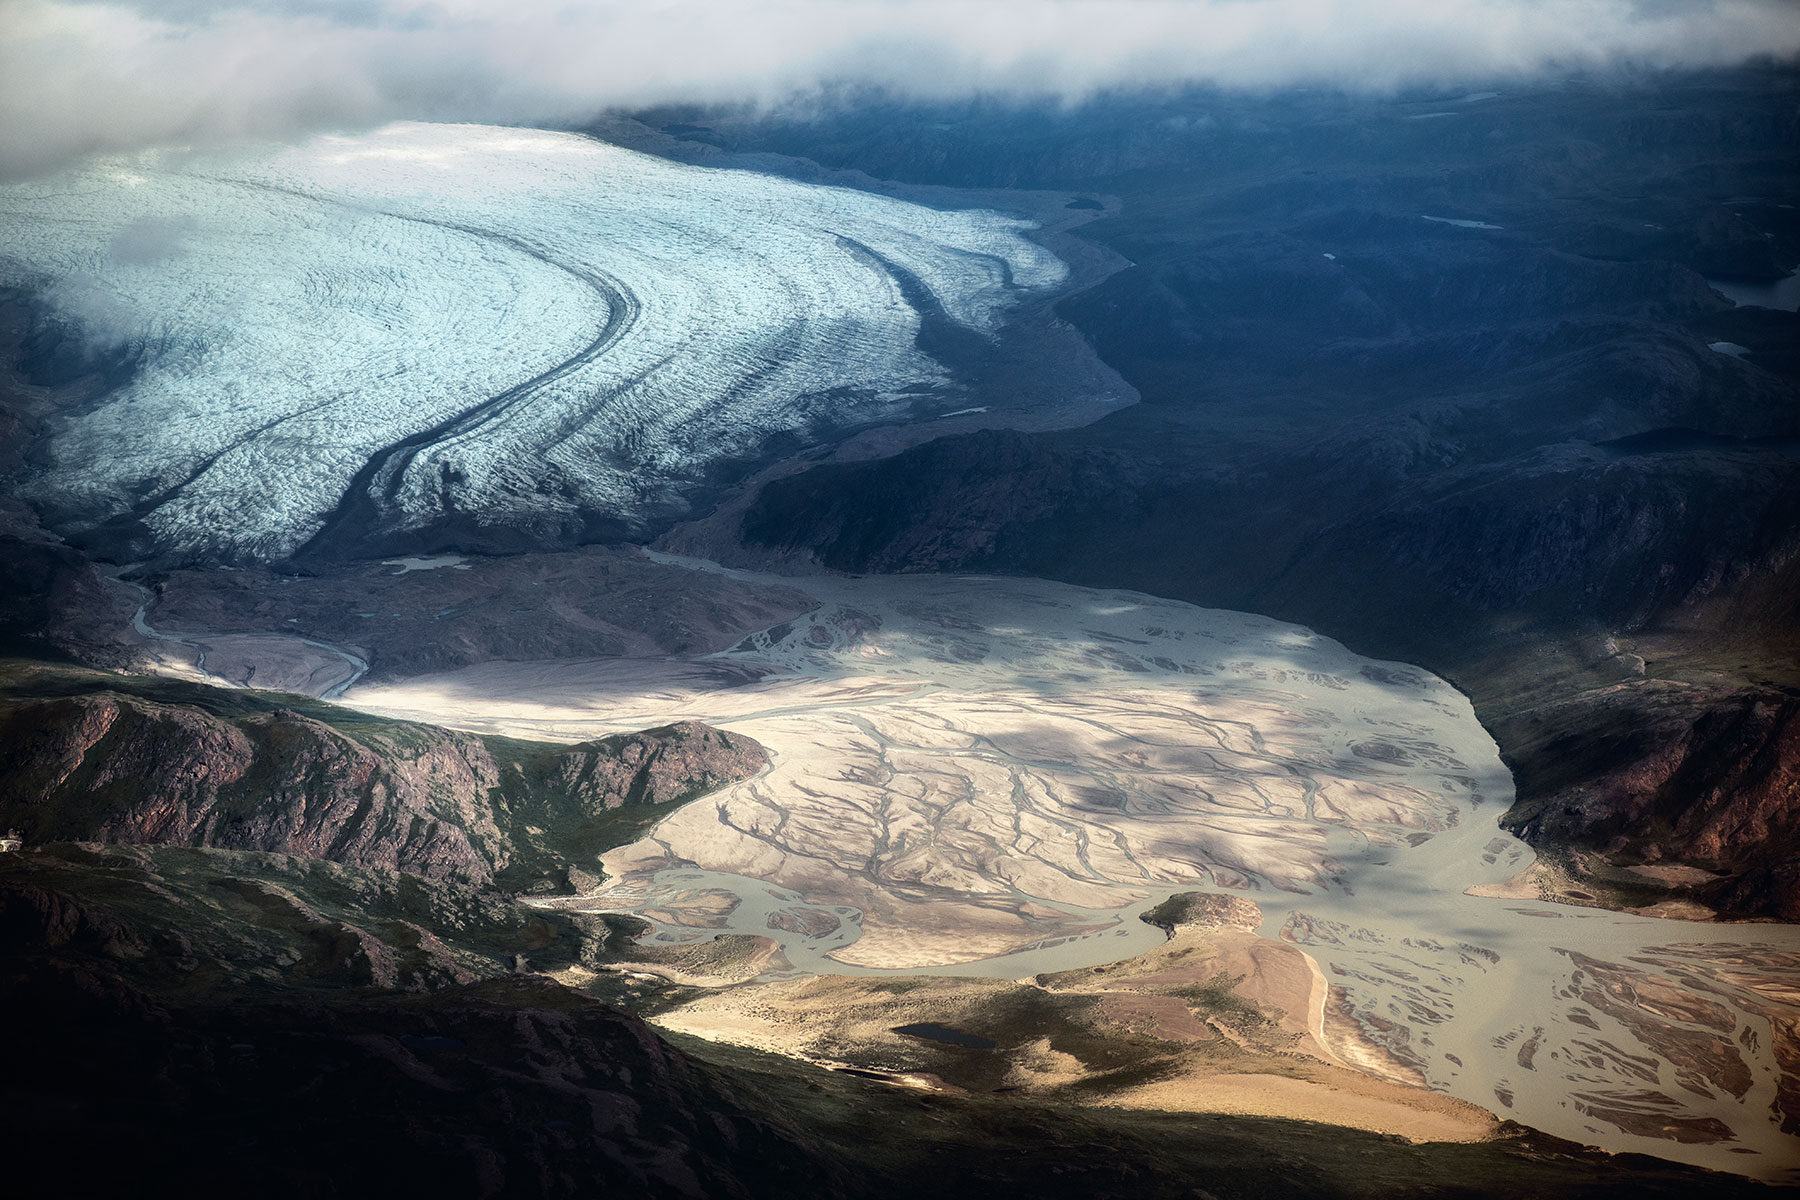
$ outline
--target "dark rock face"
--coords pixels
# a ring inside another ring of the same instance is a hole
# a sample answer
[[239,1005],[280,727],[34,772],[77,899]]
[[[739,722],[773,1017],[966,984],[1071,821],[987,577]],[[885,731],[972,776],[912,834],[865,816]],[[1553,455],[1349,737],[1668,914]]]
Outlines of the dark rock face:
[[139,644],[130,630],[132,603],[98,573],[90,562],[76,550],[50,542],[31,524],[15,533],[5,531],[5,522],[0,519],[0,650],[37,657],[72,658],[92,665],[113,668],[131,667],[139,661]]
[[467,558],[459,566],[399,573],[382,562],[318,567],[306,575],[283,575],[264,569],[171,572],[158,578],[149,619],[159,630],[193,633],[289,633],[361,650],[375,678],[394,678],[448,670],[486,661],[699,654],[724,649],[751,631],[786,621],[811,606],[811,599],[795,589],[735,581],[646,559],[630,551],[591,546],[559,553]]
[[[1486,234],[1427,224],[1421,219],[1351,211],[1308,223],[1286,235],[1227,236],[1196,247],[1181,246],[1064,304],[1068,316],[1090,332],[1104,358],[1119,365],[1152,405],[1239,405],[1267,396],[1278,414],[1304,403],[1314,420],[1328,410],[1365,413],[1386,401],[1434,409],[1454,397],[1457,410],[1436,420],[1497,445],[1525,446],[1552,429],[1598,440],[1660,425],[1705,426],[1755,411],[1764,433],[1770,423],[1790,427],[1790,414],[1756,403],[1778,395],[1778,385],[1675,330],[1728,308],[1697,274],[1668,263],[1600,263],[1505,233]],[[1495,390],[1510,384],[1514,393],[1497,412]],[[1311,396],[1280,395],[1300,386]]]
[[878,572],[1012,567],[1023,559],[1019,543],[1032,538],[1037,523],[1071,518],[1069,510],[1083,505],[1104,511],[1143,474],[1140,468],[1102,456],[1074,453],[1014,431],[988,431],[928,443],[887,459],[865,464],[819,467],[765,486],[746,514],[741,532],[747,542],[787,549],[808,548],[823,565],[842,570]]
[[[669,1046],[638,1020],[540,977],[496,975],[497,961],[462,952],[477,971],[395,974],[394,963],[432,935],[400,918],[409,914],[474,943],[509,927],[533,944],[531,924],[510,904],[473,914],[466,891],[331,866],[214,851],[69,851],[8,855],[0,865],[0,1005],[13,1032],[0,1097],[14,1153],[8,1176],[16,1193],[314,1197],[332,1195],[759,1197],[843,1195],[844,1175],[764,1100]],[[351,924],[310,909],[304,897],[336,896],[355,917]]]
[[[1419,498],[1410,497],[1371,518],[1365,537],[1383,558],[1413,568],[1454,598],[1487,612],[1528,609],[1630,629],[1729,592],[1753,578],[1775,576],[1800,552],[1800,464],[1747,447],[1625,452],[1608,447],[1590,451],[1561,448],[1540,452],[1527,460],[1470,473]],[[1359,548],[1334,529],[1340,559],[1350,559]]]
[[1530,797],[1509,814],[1506,824],[1528,840],[1594,846],[1627,862],[1684,861],[1729,871],[1730,877],[1700,893],[1732,910],[1800,921],[1800,860],[1792,851],[1800,841],[1800,700],[1778,692],[1737,692],[1721,696],[1692,685],[1662,685],[1652,682],[1633,688],[1626,684],[1612,690],[1638,692],[1636,696],[1589,697],[1572,712],[1539,712],[1512,733],[1521,791]]
[[60,951],[72,948],[114,957],[142,955],[147,947],[139,935],[105,908],[85,904],[65,892],[28,884],[8,883],[0,893],[0,943],[16,953],[27,950]]
[[290,709],[227,718],[200,708],[103,692],[23,703],[0,715],[0,825],[17,826],[30,841],[89,840],[264,850],[486,885],[519,855],[514,818],[552,819],[683,799],[754,774],[767,763],[760,745],[693,722],[564,748],[534,746],[529,760],[500,763],[482,738],[424,726],[380,722],[354,737]]
[[1479,612],[1529,611],[1563,621],[1633,627],[1783,570],[1800,550],[1800,462],[1748,446],[1629,453],[1602,446],[1560,446],[1473,468],[1430,471],[1431,437],[1376,430],[1326,449],[1266,453],[1212,472],[1007,432],[942,439],[882,462],[819,468],[766,485],[742,523],[746,540],[787,550],[807,547],[825,566],[848,571],[974,570],[1053,575],[1079,582],[1139,588],[1208,604],[1247,606],[1344,631],[1365,612],[1448,602]]

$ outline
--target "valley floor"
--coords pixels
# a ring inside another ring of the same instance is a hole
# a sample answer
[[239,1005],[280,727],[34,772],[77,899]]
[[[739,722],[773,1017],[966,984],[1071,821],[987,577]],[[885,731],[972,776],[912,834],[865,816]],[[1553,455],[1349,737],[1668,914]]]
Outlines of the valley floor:
[[[702,660],[498,663],[351,691],[347,702],[372,713],[492,733],[566,740],[680,718],[704,718],[767,745],[775,763],[765,774],[668,817],[641,841],[606,854],[604,888],[535,904],[565,912],[628,913],[650,922],[648,973],[714,988],[661,1019],[675,1029],[963,1086],[928,1053],[875,1029],[883,982],[942,976],[1019,983],[954,985],[926,1017],[992,1038],[969,1015],[1050,1004],[1068,1029],[1100,1030],[1087,1057],[1010,1032],[1001,1059],[974,1072],[987,1085],[1083,1092],[1130,1105],[1279,1108],[1367,1125],[1398,1090],[1346,1104],[1341,1065],[1460,1098],[1568,1138],[1756,1175],[1782,1175],[1798,1153],[1793,1055],[1800,930],[1774,925],[1700,926],[1463,891],[1515,877],[1532,855],[1494,823],[1510,804],[1510,778],[1462,696],[1417,669],[1362,659],[1299,627],[1138,596],[1022,580],[906,577],[804,580],[820,607]],[[1207,944],[1224,961],[1192,978],[1161,970],[1162,935],[1136,918],[1177,892],[1256,899],[1246,945]],[[1195,987],[1246,1003],[1261,1042],[1191,1012]],[[1285,1055],[1299,1048],[1325,1061],[1252,1087],[1236,1053]],[[757,969],[716,970],[704,961],[718,939],[751,939]],[[826,976],[854,1002],[814,1014],[813,981]],[[1417,1128],[1472,1130],[1468,1117],[1427,1105]],[[1127,960],[1130,987],[1067,980]],[[1122,1030],[1168,1045],[1167,1053],[1115,1055]],[[1280,965],[1282,952],[1315,964],[1316,977]]]

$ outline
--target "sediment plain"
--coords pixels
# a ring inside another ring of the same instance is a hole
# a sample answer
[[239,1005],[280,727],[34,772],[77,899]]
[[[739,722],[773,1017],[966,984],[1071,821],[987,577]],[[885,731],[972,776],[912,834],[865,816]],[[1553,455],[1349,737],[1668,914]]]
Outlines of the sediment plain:
[[775,760],[767,773],[671,815],[639,842],[604,855],[605,885],[585,895],[535,902],[570,911],[629,913],[651,922],[648,945],[679,946],[744,934],[779,944],[763,977],[944,975],[1016,980],[1118,962],[1154,950],[1165,934],[1135,918],[1173,893],[1195,891],[1254,898],[1263,937],[1304,951],[1323,974],[1306,1030],[1338,1061],[1461,1098],[1562,1137],[1755,1175],[1780,1177],[1798,1150],[1792,1066],[1800,931],[1774,925],[1702,926],[1464,892],[1517,876],[1533,854],[1494,823],[1511,801],[1511,779],[1464,697],[1417,667],[1366,660],[1299,626],[1140,596],[1017,579],[868,577],[806,579],[821,606],[727,651],[697,659],[487,664],[349,692],[347,703],[370,712],[482,732],[565,740],[678,719],[703,719],[762,742]]

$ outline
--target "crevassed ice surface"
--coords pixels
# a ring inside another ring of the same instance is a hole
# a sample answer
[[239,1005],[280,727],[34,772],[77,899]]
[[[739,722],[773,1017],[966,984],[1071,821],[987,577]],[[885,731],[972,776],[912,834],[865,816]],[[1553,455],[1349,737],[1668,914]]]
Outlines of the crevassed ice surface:
[[1018,294],[1059,284],[1067,267],[1025,236],[1027,223],[985,211],[941,211],[856,191],[796,183],[761,174],[682,166],[571,134],[474,126],[399,124],[362,137],[322,137],[300,147],[231,156],[148,154],[0,189],[0,276],[40,290],[98,340],[143,348],[134,379],[56,436],[39,496],[77,525],[135,511],[159,550],[265,560],[292,554],[324,526],[355,480],[385,528],[418,528],[450,512],[555,538],[594,513],[631,523],[648,511],[674,511],[713,464],[753,454],[772,434],[811,436],[896,413],[914,399],[945,391],[945,370],[915,346],[924,310],[973,330],[990,331]]

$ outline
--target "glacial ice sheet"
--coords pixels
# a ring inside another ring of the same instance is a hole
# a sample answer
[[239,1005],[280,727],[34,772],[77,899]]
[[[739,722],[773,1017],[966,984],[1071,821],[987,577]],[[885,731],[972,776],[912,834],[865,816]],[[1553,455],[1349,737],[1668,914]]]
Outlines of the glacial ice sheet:
[[568,133],[409,122],[358,137],[323,137],[298,147],[228,155],[160,152],[95,163],[56,178],[0,186],[0,282],[36,288],[96,342],[140,351],[133,380],[57,433],[35,494],[68,530],[135,513],[154,551],[240,561],[292,555],[323,527],[353,486],[373,499],[363,515],[379,530],[414,530],[450,516],[557,541],[597,514],[632,525],[650,512],[673,512],[718,463],[753,455],[772,435],[814,436],[902,412],[918,399],[947,394],[945,370],[914,344],[926,314],[988,332],[1019,295],[1061,283],[1067,267],[1024,235],[1028,223],[986,211],[947,211],[749,172],[682,166]]

